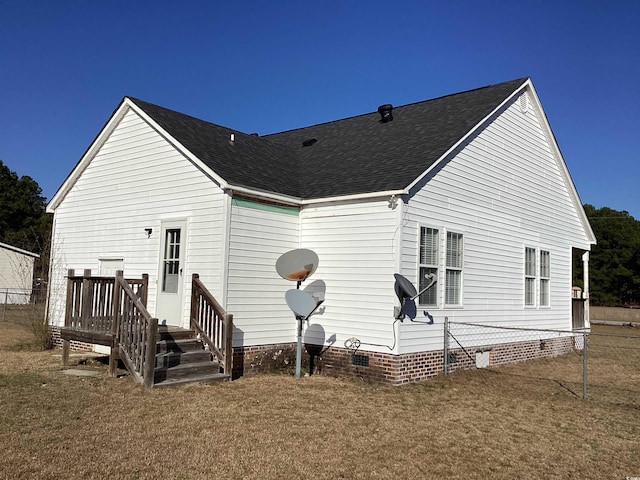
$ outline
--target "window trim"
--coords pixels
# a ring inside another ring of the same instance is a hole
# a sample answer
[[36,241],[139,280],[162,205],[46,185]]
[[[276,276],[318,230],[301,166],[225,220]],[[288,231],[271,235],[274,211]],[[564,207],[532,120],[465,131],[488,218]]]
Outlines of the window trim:
[[[461,232],[453,230],[447,230],[445,233],[445,255],[443,272],[444,270],[444,306],[450,308],[460,308],[463,306],[464,276],[464,253],[465,249],[464,244],[465,235]],[[458,272],[457,303],[447,303],[449,287],[448,280],[449,272]],[[456,235],[459,247],[459,251],[455,253],[459,258],[459,266],[453,265],[449,265],[449,257],[450,235]]]
[[[538,257],[540,265],[539,274],[539,293],[538,298],[540,307],[548,308],[551,307],[551,267],[551,258],[550,251],[548,250],[539,249]],[[546,254],[546,262],[544,262],[546,267],[546,272],[543,273],[543,254]],[[543,295],[546,295],[546,303],[543,303]],[[546,275],[542,274],[546,273]]]
[[[537,301],[538,259],[537,248],[524,245],[523,286],[523,302],[525,308],[533,308],[537,307]],[[529,253],[533,260],[533,273],[529,268],[531,265]],[[531,286],[532,291],[528,291],[528,286]]]
[[[421,272],[423,268],[435,271],[438,281],[432,288],[434,291],[435,303],[422,303],[420,298],[418,298],[418,305],[422,307],[440,308],[441,302],[439,292],[440,292],[439,283],[441,271],[441,264],[442,251],[441,253],[442,244],[441,237],[442,233],[442,229],[434,226],[420,224],[418,230],[418,259],[417,272],[418,278],[416,283],[419,292],[421,288]],[[423,229],[435,231],[435,236],[437,244],[435,249],[436,257],[436,263],[432,264],[422,263],[422,235]]]

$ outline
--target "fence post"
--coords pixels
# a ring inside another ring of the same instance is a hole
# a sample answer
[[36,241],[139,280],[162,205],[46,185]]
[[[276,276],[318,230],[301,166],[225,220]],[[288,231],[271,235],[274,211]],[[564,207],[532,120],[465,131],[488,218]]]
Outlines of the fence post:
[[583,399],[587,399],[587,354],[588,334],[586,330],[583,333]]
[[3,313],[3,321],[5,320],[6,316],[6,311],[8,300],[8,288],[6,288],[5,291],[5,295]]
[[444,324],[444,336],[443,359],[443,370],[444,376],[448,376],[448,370],[449,348],[449,322],[448,317],[445,317]]

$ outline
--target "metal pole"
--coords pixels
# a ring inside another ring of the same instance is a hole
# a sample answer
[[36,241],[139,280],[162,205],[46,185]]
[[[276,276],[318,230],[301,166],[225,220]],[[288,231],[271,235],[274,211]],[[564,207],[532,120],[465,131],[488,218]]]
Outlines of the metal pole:
[[8,300],[8,289],[9,288],[5,289],[5,298],[3,310],[3,321],[5,320],[6,316],[6,312]]
[[301,373],[301,368],[302,346],[302,324],[303,320],[301,316],[297,316],[298,323],[297,336],[297,340],[296,363],[296,377],[300,379]]
[[449,322],[448,317],[445,317],[444,324],[444,333],[443,364],[443,370],[444,376],[448,376],[448,369],[449,347]]
[[583,399],[587,399],[587,350],[588,338],[588,334],[585,330],[583,333]]

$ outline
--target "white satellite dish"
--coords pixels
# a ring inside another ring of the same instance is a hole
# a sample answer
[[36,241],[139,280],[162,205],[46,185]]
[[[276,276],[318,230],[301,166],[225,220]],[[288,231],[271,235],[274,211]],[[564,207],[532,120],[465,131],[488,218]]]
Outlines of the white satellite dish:
[[308,293],[302,290],[294,289],[290,289],[285,294],[286,303],[296,316],[305,319],[308,317],[315,311],[319,304],[314,297],[313,297]]
[[276,262],[276,271],[282,278],[293,281],[301,282],[305,280],[314,273],[318,266],[319,260],[317,254],[311,250],[307,249],[295,249],[281,255]]

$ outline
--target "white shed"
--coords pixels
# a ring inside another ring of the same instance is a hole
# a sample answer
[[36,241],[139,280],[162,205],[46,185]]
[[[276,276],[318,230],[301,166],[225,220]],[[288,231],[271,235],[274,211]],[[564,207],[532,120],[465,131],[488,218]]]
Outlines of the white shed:
[[33,280],[34,262],[38,255],[4,243],[0,243],[0,303],[9,304],[26,304],[30,302],[32,291]]

